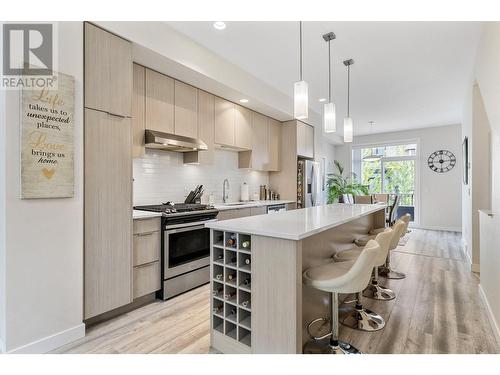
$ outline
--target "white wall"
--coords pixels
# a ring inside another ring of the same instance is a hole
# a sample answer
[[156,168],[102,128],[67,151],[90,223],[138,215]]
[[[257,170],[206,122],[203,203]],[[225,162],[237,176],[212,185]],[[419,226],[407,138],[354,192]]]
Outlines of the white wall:
[[463,111],[462,132],[462,140],[466,135],[469,139],[469,185],[463,185],[462,194],[462,200],[463,204],[462,213],[462,234],[465,252],[469,262],[473,271],[479,271],[480,257],[479,215],[478,210],[491,208],[491,172],[490,127],[479,86],[477,84],[471,85],[467,93]]
[[[497,247],[500,242],[500,188],[500,108],[500,62],[500,22],[487,22],[484,27],[476,59],[475,70],[475,77],[480,91],[490,128],[492,141],[491,176],[492,181],[491,186],[491,209],[493,216],[490,223],[485,228],[491,249],[486,249],[483,257],[483,246],[487,245],[481,238],[480,247],[481,256],[480,263],[480,285],[488,306],[490,315],[500,337],[498,329],[500,322],[500,295],[499,291],[500,279],[500,254]],[[474,160],[470,162],[475,165]]]
[[268,185],[269,181],[268,173],[247,170],[238,168],[238,152],[215,150],[214,165],[191,165],[183,164],[183,157],[181,153],[152,150],[147,149],[143,158],[133,160],[133,175],[134,179],[133,190],[133,199],[134,205],[151,204],[159,204],[166,201],[183,202],[187,194],[198,184],[203,184],[205,189],[203,200],[207,199],[211,191],[216,195],[216,202],[222,202],[222,193],[223,182],[226,177],[230,182],[229,201],[238,201],[240,197],[240,185],[244,182],[248,182],[250,195],[254,192],[259,193],[259,185]]
[[[6,156],[5,151],[1,151],[6,149],[6,126],[5,95],[5,90],[0,89],[0,352],[5,352],[5,326],[6,322],[5,315],[5,268],[6,246],[6,213],[5,207],[6,173]],[[0,22],[0,40],[3,40],[2,29],[3,29],[2,22]]]
[[[461,155],[461,125],[451,125],[446,126],[387,133],[382,133],[356,137],[351,145],[335,146],[335,158],[343,163],[348,174],[351,170],[352,146],[376,143],[414,140],[419,139],[417,181],[419,187],[416,198],[419,202],[419,211],[416,215],[418,220],[419,227],[431,229],[461,231],[461,192],[462,178]],[[449,173],[438,174],[429,169],[427,162],[429,155],[433,152],[442,149],[446,149],[454,153],[457,158],[456,166]]]
[[2,275],[6,280],[0,284],[5,312],[0,316],[4,330],[2,335],[6,352],[45,352],[84,335],[84,326],[82,322],[83,298],[83,26],[81,22],[58,22],[58,47],[59,71],[75,76],[75,194],[74,198],[20,200],[19,91],[6,91],[1,111],[6,117],[5,136],[2,135],[2,166],[0,180],[2,184],[6,183],[5,199],[0,195],[2,212],[5,212],[5,229],[4,243],[0,248],[0,264],[6,263]]

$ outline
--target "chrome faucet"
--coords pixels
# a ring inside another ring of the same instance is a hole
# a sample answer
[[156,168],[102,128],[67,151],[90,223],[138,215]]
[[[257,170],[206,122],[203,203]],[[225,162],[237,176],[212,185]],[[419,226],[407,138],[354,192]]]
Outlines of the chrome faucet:
[[[227,178],[226,178],[223,183],[223,203],[227,203],[227,201],[229,198],[229,182]],[[227,189],[226,187],[227,184]]]

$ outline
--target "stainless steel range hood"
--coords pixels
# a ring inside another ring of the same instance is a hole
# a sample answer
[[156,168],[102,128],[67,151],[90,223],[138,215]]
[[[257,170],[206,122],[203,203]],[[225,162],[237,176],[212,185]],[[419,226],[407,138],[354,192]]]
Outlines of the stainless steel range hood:
[[175,134],[167,133],[146,129],[145,132],[145,147],[148,148],[180,152],[203,151],[208,149],[207,145],[202,141],[198,139],[176,135]]

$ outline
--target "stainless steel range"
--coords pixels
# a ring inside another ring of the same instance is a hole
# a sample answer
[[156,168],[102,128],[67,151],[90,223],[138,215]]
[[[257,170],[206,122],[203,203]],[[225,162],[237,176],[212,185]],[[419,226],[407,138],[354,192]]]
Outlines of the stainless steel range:
[[215,221],[219,211],[211,206],[200,204],[173,204],[169,202],[161,205],[137,206],[133,209],[163,213],[161,222],[162,228],[161,244],[162,254],[162,287],[159,298],[167,299],[203,284],[209,283],[210,230],[204,227],[204,222]]

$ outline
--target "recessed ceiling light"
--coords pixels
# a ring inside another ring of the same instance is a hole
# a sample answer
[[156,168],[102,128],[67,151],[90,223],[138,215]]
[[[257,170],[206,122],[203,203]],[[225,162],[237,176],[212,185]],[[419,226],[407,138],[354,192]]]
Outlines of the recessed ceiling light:
[[321,98],[320,97],[319,102],[326,102],[327,99],[325,98]]
[[226,24],[222,21],[217,21],[213,23],[213,27],[218,30],[222,30],[226,28]]
[[248,103],[248,99],[240,99],[239,101],[242,103]]

